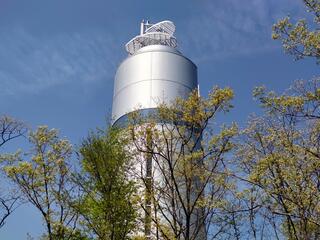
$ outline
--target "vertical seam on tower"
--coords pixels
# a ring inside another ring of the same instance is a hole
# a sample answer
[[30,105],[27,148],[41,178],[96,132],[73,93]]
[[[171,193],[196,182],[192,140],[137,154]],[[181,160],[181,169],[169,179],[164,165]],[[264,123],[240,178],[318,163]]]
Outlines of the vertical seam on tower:
[[150,95],[149,102],[149,107],[153,106],[152,105],[152,97],[153,99],[152,92],[153,76],[152,68],[153,62],[153,54],[151,51],[150,58],[151,58],[150,61],[151,65],[150,63],[150,76],[151,74],[150,79],[150,93],[149,97]]

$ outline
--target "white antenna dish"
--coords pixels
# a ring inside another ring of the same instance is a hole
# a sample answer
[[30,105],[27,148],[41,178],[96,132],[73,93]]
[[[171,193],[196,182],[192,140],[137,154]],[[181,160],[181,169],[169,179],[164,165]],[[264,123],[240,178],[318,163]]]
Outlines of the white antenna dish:
[[141,24],[141,34],[135,37],[128,42],[125,47],[127,52],[131,55],[132,55],[141,48],[145,46],[154,45],[162,45],[169,46],[174,48],[177,46],[177,42],[175,37],[173,35],[175,31],[175,25],[170,21],[163,21],[155,24],[151,24],[148,22],[144,23],[144,20]]

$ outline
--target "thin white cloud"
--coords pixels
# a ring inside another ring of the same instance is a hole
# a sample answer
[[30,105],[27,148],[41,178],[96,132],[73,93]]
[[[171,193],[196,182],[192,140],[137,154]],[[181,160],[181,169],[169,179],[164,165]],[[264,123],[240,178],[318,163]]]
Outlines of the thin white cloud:
[[66,33],[49,37],[34,36],[30,33],[20,28],[13,30],[0,33],[0,94],[16,94],[21,92],[30,93],[37,92],[50,87],[67,83],[82,84],[86,86],[90,83],[97,81],[106,81],[111,78],[118,62],[120,58],[117,44],[114,38],[100,30],[89,30],[79,33]]
[[284,17],[288,14],[295,16],[300,14],[303,18],[305,12],[303,4],[300,0],[217,0],[213,1],[199,1],[201,14],[194,16],[189,16],[185,27],[181,32],[182,44],[183,52],[187,51],[189,56],[193,58],[198,62],[203,60],[212,59],[223,58],[231,55],[248,54],[261,51],[267,51],[277,46],[271,39],[271,30],[272,24],[276,22],[280,17]]
[[[36,36],[22,28],[15,28],[11,30],[1,30],[0,35],[0,94],[15,94],[19,92],[25,92],[34,93],[58,85],[70,83],[87,86],[94,81],[105,81],[112,79],[117,65],[123,56],[121,56],[122,42],[114,35],[109,34],[103,29],[87,29],[77,33],[48,34]],[[215,59],[244,54],[249,54],[268,50],[281,45],[271,40],[271,26],[278,18],[289,14],[299,16],[305,12],[302,2],[298,0],[213,0],[209,1],[199,0],[196,11],[184,18],[185,22],[177,22],[178,38],[181,50],[198,64],[204,60]]]

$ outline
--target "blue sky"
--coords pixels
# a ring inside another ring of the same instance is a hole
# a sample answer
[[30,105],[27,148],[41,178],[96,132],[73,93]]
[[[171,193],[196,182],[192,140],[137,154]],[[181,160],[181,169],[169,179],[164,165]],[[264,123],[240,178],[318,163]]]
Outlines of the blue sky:
[[[218,119],[223,122],[238,121],[242,127],[250,113],[258,112],[257,103],[253,101],[251,93],[254,86],[265,85],[270,89],[281,92],[297,79],[309,79],[319,74],[319,69],[313,60],[294,61],[291,57],[284,54],[279,42],[271,40],[271,26],[279,18],[290,14],[292,18],[307,17],[301,0],[173,0],[150,1],[124,0],[50,0],[0,0],[0,114],[7,114],[22,120],[32,127],[45,124],[52,128],[60,129],[61,135],[69,138],[75,146],[85,137],[90,129],[105,126],[110,114],[113,89],[113,79],[117,66],[127,56],[123,45],[139,32],[139,24],[143,18],[152,21],[170,20],[175,23],[179,50],[197,64],[200,88],[203,95],[214,85],[233,87],[235,93],[234,110],[229,114]],[[0,230],[0,239],[9,240],[26,239],[27,231],[33,236],[38,236],[43,230],[40,216],[31,207],[23,206],[9,219],[6,226]],[[18,144],[12,142],[11,147],[16,148]]]

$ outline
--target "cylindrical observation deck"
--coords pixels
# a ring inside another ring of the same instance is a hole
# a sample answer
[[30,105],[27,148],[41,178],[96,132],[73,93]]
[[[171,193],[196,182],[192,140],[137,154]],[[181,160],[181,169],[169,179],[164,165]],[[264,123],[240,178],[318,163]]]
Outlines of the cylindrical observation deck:
[[[137,41],[137,37],[127,44],[127,50],[130,54],[119,66],[115,76],[114,89],[112,112],[112,119],[113,124],[120,125],[125,122],[127,113],[137,110],[147,111],[151,109],[155,109],[161,103],[166,103],[168,104],[178,97],[186,98],[193,89],[197,88],[198,84],[197,79],[197,67],[192,61],[182,55],[175,47],[163,41],[157,41],[148,39],[147,43],[141,44],[133,50],[129,51],[128,46],[133,40]],[[139,35],[139,37],[143,36],[145,42],[145,35]]]

